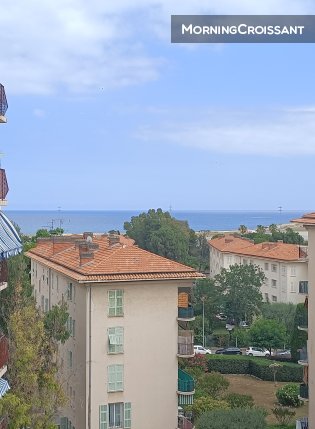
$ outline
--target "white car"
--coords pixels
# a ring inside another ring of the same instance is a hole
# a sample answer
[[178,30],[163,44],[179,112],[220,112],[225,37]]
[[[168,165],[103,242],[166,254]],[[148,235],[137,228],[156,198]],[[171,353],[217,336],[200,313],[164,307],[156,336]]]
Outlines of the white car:
[[194,350],[195,354],[211,354],[211,350],[209,349],[207,349],[200,345],[194,345]]
[[247,347],[249,348],[245,350],[247,351],[244,353],[248,356],[266,357],[268,357],[270,356],[270,352],[266,349],[265,348],[253,347]]

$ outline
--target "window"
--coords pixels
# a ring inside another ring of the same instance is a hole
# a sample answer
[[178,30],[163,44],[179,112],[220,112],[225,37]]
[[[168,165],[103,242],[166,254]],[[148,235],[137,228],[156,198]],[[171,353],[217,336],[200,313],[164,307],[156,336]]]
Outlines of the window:
[[272,279],[271,282],[272,287],[277,287],[277,281],[274,279]]
[[295,276],[296,274],[296,267],[295,266],[291,266],[291,276]]
[[308,294],[308,281],[300,281],[299,284],[299,293],[304,294]]
[[45,307],[44,311],[47,312],[48,312],[49,308],[49,302],[47,297],[45,300]]
[[45,302],[45,298],[42,294],[41,299],[41,310],[44,311]]
[[247,259],[243,259],[243,265],[247,265],[248,264],[248,260]]
[[73,356],[72,351],[68,351],[68,367],[71,368],[72,368],[73,364]]
[[107,405],[100,405],[99,408],[99,429],[107,429]]
[[124,428],[127,429],[131,428],[131,403],[125,403],[124,410]]
[[124,391],[123,390],[123,365],[109,365],[108,368],[108,392]]
[[113,403],[108,405],[109,416],[108,417],[109,424],[109,428],[123,428],[123,418],[124,404],[122,403]]
[[286,267],[284,264],[282,267],[282,275],[285,276],[286,274]]
[[265,293],[265,301],[268,302],[269,302],[269,298],[268,293]]
[[75,320],[70,316],[69,315],[67,322],[67,331],[69,331],[70,335],[70,336],[74,338],[75,336]]
[[57,274],[56,276],[56,284],[57,292],[59,292],[59,278]]
[[272,296],[272,302],[277,302],[277,297],[276,296]]
[[296,291],[295,290],[295,286],[294,282],[290,282],[291,289],[291,293],[295,293]]
[[39,294],[41,291],[41,279],[39,279]]
[[264,268],[267,272],[269,269],[269,263],[265,263],[264,266]]
[[111,327],[113,328],[108,328],[108,338],[109,344],[108,349],[108,353],[123,353],[123,344],[124,328],[122,327]]
[[73,297],[73,284],[71,283],[68,284],[67,293],[67,300],[72,301]]
[[108,291],[108,315],[111,316],[122,316],[123,314],[123,290],[110,290],[112,291]]
[[271,264],[271,271],[273,272],[277,272],[277,265],[275,264]]

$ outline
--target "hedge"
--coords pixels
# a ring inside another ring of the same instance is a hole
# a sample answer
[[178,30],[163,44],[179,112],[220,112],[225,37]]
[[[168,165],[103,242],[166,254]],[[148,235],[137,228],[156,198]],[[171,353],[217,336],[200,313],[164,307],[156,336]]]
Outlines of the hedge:
[[[273,370],[268,366],[275,362],[264,358],[261,359],[247,356],[235,356],[209,355],[207,365],[209,371],[214,371],[226,374],[247,374],[252,375],[265,381],[274,381],[274,375]],[[301,382],[303,378],[303,366],[292,363],[284,362],[279,364],[280,366],[276,373],[276,381],[287,382]]]

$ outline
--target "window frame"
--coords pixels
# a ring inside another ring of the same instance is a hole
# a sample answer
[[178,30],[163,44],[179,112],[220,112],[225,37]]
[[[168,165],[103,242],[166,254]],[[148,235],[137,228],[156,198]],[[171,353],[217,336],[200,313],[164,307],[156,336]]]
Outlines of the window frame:
[[[124,327],[118,326],[120,327],[110,327],[107,329],[108,345],[108,354],[117,354],[124,353]],[[111,336],[116,337],[116,341],[113,337],[113,341],[111,344]]]
[[[108,291],[108,317],[122,317],[124,314],[124,290],[122,289],[114,289]],[[118,300],[121,300],[121,305],[118,305]]]
[[122,364],[114,364],[112,365],[108,365],[107,370],[107,376],[108,380],[107,385],[107,390],[109,393],[114,392],[120,392],[124,391],[124,365]]

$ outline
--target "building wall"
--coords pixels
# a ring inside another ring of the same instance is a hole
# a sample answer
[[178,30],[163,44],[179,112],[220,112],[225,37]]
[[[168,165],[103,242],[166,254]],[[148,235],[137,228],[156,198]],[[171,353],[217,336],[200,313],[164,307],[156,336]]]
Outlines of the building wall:
[[[70,339],[59,348],[62,365],[62,378],[70,401],[66,409],[61,411],[61,415],[68,417],[76,429],[99,428],[99,406],[114,403],[131,403],[132,427],[156,429],[165,428],[176,429],[177,425],[178,400],[177,395],[177,348],[178,326],[177,319],[178,287],[192,287],[192,282],[166,281],[136,282],[122,282],[122,283],[82,285],[72,282],[74,294],[71,301],[67,301],[67,291],[70,279],[51,271],[34,261],[32,267],[32,282],[38,305],[42,306],[42,296],[44,296],[44,312],[47,298],[49,308],[63,298],[68,302],[70,316],[75,320],[75,337]],[[108,365],[124,365],[124,388],[122,392],[108,392]],[[119,354],[108,354],[108,331],[109,327],[124,327],[124,352]],[[108,317],[108,290],[123,290],[124,302],[124,316]],[[72,351],[73,368],[69,368],[69,351]],[[89,393],[91,393],[91,400],[89,403]]]
[[287,262],[246,256],[230,253],[224,253],[217,250],[210,246],[210,277],[212,278],[219,274],[222,268],[228,269],[230,265],[237,264],[247,264],[251,263],[260,267],[263,271],[266,277],[266,282],[261,286],[261,291],[264,301],[290,303],[296,304],[305,302],[305,294],[299,292],[299,281],[308,281],[308,265],[307,261]]
[[315,404],[315,334],[315,227],[310,227],[306,229],[308,229],[308,234],[309,240],[308,244],[309,266],[309,276],[308,299],[308,345],[307,343],[308,351],[309,375],[309,428],[315,428],[315,407],[312,405]]

